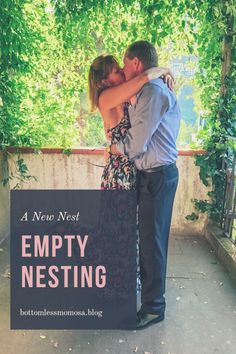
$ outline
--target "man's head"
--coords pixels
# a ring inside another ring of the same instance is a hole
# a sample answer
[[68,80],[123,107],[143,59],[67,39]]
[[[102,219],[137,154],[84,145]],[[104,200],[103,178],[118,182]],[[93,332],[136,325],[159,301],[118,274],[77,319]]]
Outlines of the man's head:
[[154,46],[150,43],[146,41],[137,41],[130,45],[127,49],[124,56],[124,72],[127,80],[128,80],[136,76],[145,70],[157,66],[158,59],[156,50]]

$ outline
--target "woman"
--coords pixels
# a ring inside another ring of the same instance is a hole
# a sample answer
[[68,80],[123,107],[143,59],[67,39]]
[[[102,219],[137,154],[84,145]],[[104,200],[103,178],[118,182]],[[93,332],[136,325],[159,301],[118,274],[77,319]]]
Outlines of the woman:
[[[101,55],[94,60],[90,68],[89,75],[89,95],[92,112],[98,108],[103,119],[104,127],[106,133],[111,139],[110,143],[115,144],[120,140],[124,138],[130,125],[128,110],[128,102],[134,95],[138,93],[144,84],[151,80],[164,76],[171,76],[170,70],[163,68],[152,68],[145,71],[129,81],[125,81],[125,76],[114,56],[110,55]],[[102,176],[101,189],[121,189],[128,190],[136,188],[136,169],[133,161],[130,161],[126,155],[114,155],[110,154],[108,158]],[[172,80],[168,80],[168,86],[172,86]]]

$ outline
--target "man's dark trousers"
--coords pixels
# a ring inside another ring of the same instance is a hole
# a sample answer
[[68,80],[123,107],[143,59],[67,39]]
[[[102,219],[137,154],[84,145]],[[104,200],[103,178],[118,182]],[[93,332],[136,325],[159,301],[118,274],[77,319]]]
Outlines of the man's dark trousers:
[[138,216],[139,220],[140,256],[140,273],[142,289],[141,292],[141,310],[146,313],[163,315],[165,312],[166,305],[165,298],[165,290],[168,246],[169,235],[174,199],[178,182],[178,170],[175,163],[156,168],[146,171],[138,171],[138,178],[139,210]]

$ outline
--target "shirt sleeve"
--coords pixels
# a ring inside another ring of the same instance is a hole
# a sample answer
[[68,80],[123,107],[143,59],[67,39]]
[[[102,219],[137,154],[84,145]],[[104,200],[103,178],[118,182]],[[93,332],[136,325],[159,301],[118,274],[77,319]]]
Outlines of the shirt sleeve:
[[131,160],[136,158],[146,151],[151,139],[153,134],[157,130],[162,118],[164,114],[167,110],[169,105],[167,95],[162,88],[156,85],[149,83],[149,85],[145,85],[139,96],[136,105],[134,114],[134,118],[132,121],[132,127],[128,131],[123,141],[119,141],[116,145],[117,148],[120,153],[128,155]]

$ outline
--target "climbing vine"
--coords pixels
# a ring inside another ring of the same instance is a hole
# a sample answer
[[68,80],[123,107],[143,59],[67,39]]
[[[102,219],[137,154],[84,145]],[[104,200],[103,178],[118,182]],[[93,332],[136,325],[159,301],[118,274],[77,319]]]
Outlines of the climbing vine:
[[[208,193],[210,200],[193,200],[195,207],[198,212],[208,212],[213,220],[220,222],[221,215],[223,207],[226,178],[226,168],[233,156],[233,152],[235,149],[235,143],[232,137],[236,137],[236,69],[236,59],[235,26],[236,4],[232,1],[223,1],[221,2],[210,2],[205,14],[207,21],[202,22],[202,35],[198,37],[199,49],[199,68],[203,72],[196,77],[198,84],[202,91],[201,98],[202,104],[205,109],[205,117],[206,125],[199,135],[200,140],[203,148],[207,150],[207,155],[196,155],[196,163],[200,168],[200,177],[205,186],[211,184],[212,190]],[[197,214],[195,212],[188,218],[193,219],[197,218]]]

